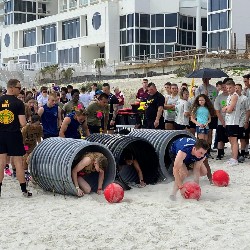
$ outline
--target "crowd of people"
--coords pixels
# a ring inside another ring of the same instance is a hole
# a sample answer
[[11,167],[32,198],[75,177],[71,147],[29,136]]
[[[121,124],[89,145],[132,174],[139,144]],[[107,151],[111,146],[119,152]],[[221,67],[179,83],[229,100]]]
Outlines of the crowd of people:
[[[85,86],[79,90],[70,85],[61,88],[52,83],[51,89],[44,86],[38,91],[34,88],[30,90],[21,87],[20,81],[16,79],[8,80],[6,92],[0,89],[0,162],[1,166],[0,181],[0,195],[4,172],[16,176],[19,181],[24,196],[28,197],[32,195],[26,188],[26,182],[30,177],[28,170],[28,162],[34,148],[43,139],[54,137],[60,137],[78,139],[94,133],[106,133],[113,134],[116,130],[118,113],[124,106],[124,95],[117,86],[112,93],[109,83],[104,83],[100,90],[95,82],[88,91]],[[209,78],[202,79],[202,85],[193,88],[189,92],[187,84],[183,83],[180,87],[176,84],[168,82],[164,84],[165,95],[161,94],[154,83],[149,83],[147,79],[143,79],[142,86],[135,94],[135,102],[145,103],[143,114],[140,118],[137,127],[152,129],[173,130],[188,130],[199,139],[204,140],[208,143],[207,156],[212,158],[211,151],[217,150],[217,160],[223,160],[225,143],[230,142],[231,146],[231,157],[227,163],[232,166],[244,161],[248,157],[249,137],[250,102],[250,75],[244,75],[243,79],[244,85],[234,82],[232,78],[227,78],[216,83],[216,87],[209,83]],[[91,166],[92,171],[103,173],[104,169],[90,154],[83,157],[83,165],[78,165],[76,169],[80,171]],[[78,193],[82,195],[84,191],[88,193],[89,188],[86,183],[78,180],[74,173],[73,180],[77,189],[82,188]],[[134,164],[142,184],[144,186],[143,178],[138,164]],[[215,130],[215,140],[212,146],[213,130]],[[12,165],[12,173],[8,164]],[[131,156],[128,160],[135,161]]]

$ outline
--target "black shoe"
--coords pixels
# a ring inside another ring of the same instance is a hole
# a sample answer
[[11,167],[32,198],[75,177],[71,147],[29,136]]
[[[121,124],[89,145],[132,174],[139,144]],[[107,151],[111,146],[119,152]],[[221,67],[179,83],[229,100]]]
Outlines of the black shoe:
[[22,192],[24,197],[29,198],[32,196],[32,193],[28,191],[26,192]]
[[222,160],[223,157],[218,155],[217,154],[216,160]]

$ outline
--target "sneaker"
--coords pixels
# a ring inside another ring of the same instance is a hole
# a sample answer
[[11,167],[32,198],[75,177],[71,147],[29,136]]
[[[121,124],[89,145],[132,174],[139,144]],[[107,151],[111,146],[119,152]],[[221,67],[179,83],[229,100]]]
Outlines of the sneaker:
[[227,166],[234,166],[238,165],[238,161],[234,159],[231,159],[231,162],[227,164],[229,165]]
[[243,163],[245,161],[245,157],[243,156],[239,156],[238,161],[239,163]]
[[218,155],[217,154],[216,160],[222,160],[223,157]]
[[9,176],[12,176],[12,173],[10,169],[9,170],[9,166],[10,165],[6,164],[5,169],[5,174]]
[[231,160],[235,160],[232,158],[231,158],[229,160],[224,163],[229,164],[233,161]]
[[22,192],[23,196],[27,198],[30,198],[32,195],[32,193],[28,191],[26,192]]

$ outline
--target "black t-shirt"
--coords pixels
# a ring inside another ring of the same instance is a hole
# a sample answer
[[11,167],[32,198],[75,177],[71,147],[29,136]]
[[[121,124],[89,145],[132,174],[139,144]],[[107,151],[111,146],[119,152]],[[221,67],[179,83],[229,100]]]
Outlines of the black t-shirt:
[[108,102],[110,106],[110,114],[112,114],[114,110],[113,108],[113,104],[119,104],[118,98],[114,95],[110,93],[109,95],[109,99]]
[[148,99],[147,100],[146,118],[149,120],[155,120],[157,115],[159,105],[160,106],[164,106],[165,100],[164,96],[160,93],[157,90],[156,94],[152,95],[149,95]]
[[20,115],[25,115],[25,107],[23,102],[16,97],[12,95],[5,95],[0,97],[0,132],[15,132],[20,131],[20,125],[18,117]]

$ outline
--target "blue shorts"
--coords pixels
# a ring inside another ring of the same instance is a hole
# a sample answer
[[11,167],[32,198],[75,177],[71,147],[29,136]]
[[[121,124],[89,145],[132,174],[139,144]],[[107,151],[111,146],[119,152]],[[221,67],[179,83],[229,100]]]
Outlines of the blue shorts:
[[206,134],[207,135],[209,131],[209,128],[208,127],[204,128],[202,128],[198,126],[196,126],[196,133],[199,134]]

